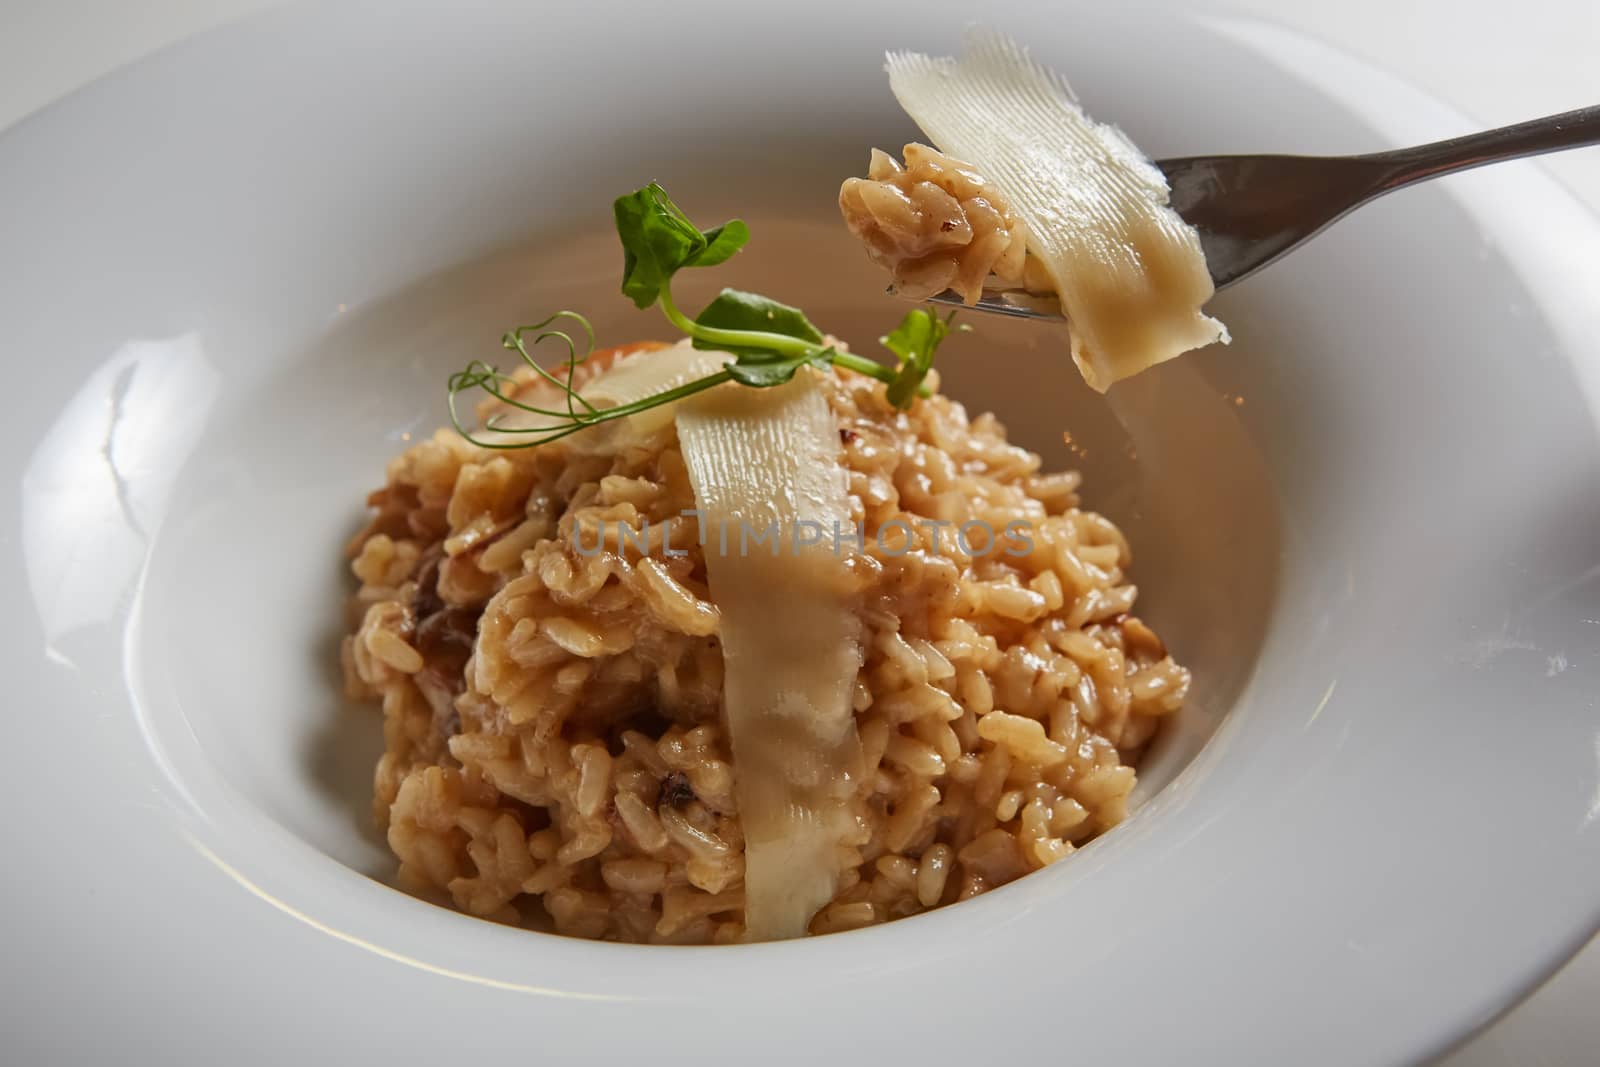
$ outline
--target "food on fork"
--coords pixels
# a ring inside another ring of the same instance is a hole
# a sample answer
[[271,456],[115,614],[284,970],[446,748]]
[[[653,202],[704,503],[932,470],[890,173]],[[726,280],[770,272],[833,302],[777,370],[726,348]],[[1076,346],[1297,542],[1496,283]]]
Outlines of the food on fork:
[[973,31],[960,59],[891,51],[886,64],[894,96],[939,150],[908,144],[903,167],[875,149],[866,179],[847,179],[839,201],[847,226],[866,243],[872,259],[889,269],[894,289],[919,299],[947,287],[972,304],[986,287],[1055,294],[1068,321],[1071,354],[1087,383],[1097,390],[1192,349],[1228,339],[1226,327],[1200,310],[1214,292],[1197,232],[1168,206],[1168,187],[1161,173],[1120,130],[1087,117],[1065,80],[1029,58],[1022,46],[992,31]]

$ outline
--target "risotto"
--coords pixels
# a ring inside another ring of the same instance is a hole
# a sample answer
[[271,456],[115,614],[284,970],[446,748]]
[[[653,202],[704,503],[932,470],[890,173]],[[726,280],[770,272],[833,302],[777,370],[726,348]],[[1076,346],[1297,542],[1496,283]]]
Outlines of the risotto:
[[[707,556],[721,549],[686,515],[697,503],[676,424],[660,419],[639,433],[574,435],[524,450],[492,450],[444,429],[395,458],[348,553],[359,584],[342,658],[349,695],[381,704],[386,747],[375,771],[374,807],[407,888],[478,916],[590,938],[666,944],[730,943],[745,940],[745,840],[724,699],[723,616],[708,583]],[[936,394],[900,411],[876,379],[819,367],[813,373],[836,425],[854,532],[836,544],[860,620],[861,665],[848,698],[859,743],[834,895],[808,923],[814,935],[862,927],[964,900],[1055,862],[1124,818],[1138,759],[1163,720],[1181,707],[1190,678],[1136,614],[1128,544],[1114,524],[1080,505],[1076,472],[1043,472],[1039,456],[1009,443],[1000,422]],[[601,351],[574,370],[576,386],[620,358],[649,359],[660,345]],[[1021,531],[1028,550],[1008,552],[955,534],[965,522],[969,529]],[[525,370],[507,381],[508,394],[525,399],[551,390]]]

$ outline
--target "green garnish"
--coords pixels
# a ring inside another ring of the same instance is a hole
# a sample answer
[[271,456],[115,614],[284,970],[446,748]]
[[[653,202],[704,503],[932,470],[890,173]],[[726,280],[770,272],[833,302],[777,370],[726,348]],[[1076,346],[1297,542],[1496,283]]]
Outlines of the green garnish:
[[[950,331],[952,315],[942,319],[930,309],[914,308],[881,343],[898,356],[895,369],[834,348],[801,310],[753,293],[726,288],[691,320],[678,309],[671,295],[671,279],[681,270],[722,264],[749,241],[749,228],[737,218],[705,231],[695,226],[656,182],[614,201],[615,223],[624,252],[623,293],[641,309],[654,305],[700,349],[724,351],[737,357],[720,371],[624,405],[597,409],[574,389],[574,371],[594,349],[594,333],[587,319],[574,311],[563,311],[503,335],[502,345],[566,395],[563,409],[540,408],[517,400],[502,389],[513,377],[478,359],[448,380],[450,414],[456,429],[464,438],[486,449],[518,449],[552,441],[600,423],[626,417],[732,381],[756,389],[788,383],[802,366],[835,366],[885,381],[889,400],[896,408],[907,409],[917,397],[931,395],[925,382],[936,348]],[[505,426],[502,413],[490,418],[484,428],[502,435],[517,435],[517,440],[486,441],[475,438],[458,417],[457,395],[478,388],[512,409],[550,420],[531,426]],[[566,350],[564,379],[541,366],[529,351],[548,340],[558,341]],[[570,332],[551,326],[562,318],[581,324],[586,338],[582,350]]]
[[[934,352],[951,330],[955,312],[942,319],[928,309],[919,308],[909,312],[896,329],[880,339],[880,343],[899,358],[899,372],[888,385],[887,396],[893,406],[903,409],[910,406],[912,399],[923,389],[923,382],[931,368]],[[960,332],[970,331],[970,325],[962,324],[954,328]]]
[[633,193],[619,198],[614,202],[615,224],[625,252],[623,291],[640,309],[653,305],[678,270],[690,267],[711,266],[724,262],[749,241],[749,228],[737,218],[705,232],[698,229],[669,198],[659,184],[653,183]]

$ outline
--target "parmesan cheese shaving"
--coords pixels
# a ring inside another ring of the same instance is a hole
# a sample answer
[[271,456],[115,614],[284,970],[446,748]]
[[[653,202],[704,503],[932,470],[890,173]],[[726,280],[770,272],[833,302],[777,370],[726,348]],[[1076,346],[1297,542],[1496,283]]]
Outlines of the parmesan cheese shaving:
[[[686,339],[670,347],[652,352],[642,352],[623,358],[584,389],[580,394],[598,408],[616,407],[662,393],[718,371],[733,358],[728,353],[695,349],[690,340]],[[627,418],[627,422],[636,432],[643,433],[665,426],[673,420],[676,405],[666,404],[644,410]]]
[[1069,321],[1072,355],[1087,383],[1097,390],[1193,348],[1228,339],[1226,328],[1199,310],[1214,292],[1196,231],[1167,206],[1169,189],[1161,172],[1116,128],[1094,122],[1082,110],[1064,79],[1031,60],[1017,43],[990,30],[969,32],[966,54],[958,60],[897,51],[886,58],[891,87],[904,110],[941,150],[966,161],[1003,192],[1027,229],[1028,252],[1041,263]]
[[[670,347],[641,351],[623,357],[581,389],[579,395],[599,409],[616,407],[653,396],[714,373],[734,358],[728,353],[695,349],[688,338]],[[574,439],[575,446],[604,447],[611,441],[610,435],[623,430],[642,435],[663,428],[672,422],[677,405],[673,403],[652,407],[618,420],[593,426]],[[558,429],[558,419],[514,408],[501,415],[497,424],[498,430]],[[475,435],[483,440],[525,441],[528,435],[503,433],[486,428]],[[545,389],[536,394],[535,405],[547,408],[566,403],[552,389]]]
[[731,741],[745,849],[746,927],[752,941],[803,936],[814,914],[837,893],[841,845],[854,828],[854,800],[859,782],[859,748],[850,696],[862,662],[860,623],[843,558],[835,552],[835,532],[852,528],[837,425],[814,372],[804,367],[789,384],[759,390],[729,384],[689,398],[679,405],[676,426],[703,528],[709,589],[721,615],[725,713]]

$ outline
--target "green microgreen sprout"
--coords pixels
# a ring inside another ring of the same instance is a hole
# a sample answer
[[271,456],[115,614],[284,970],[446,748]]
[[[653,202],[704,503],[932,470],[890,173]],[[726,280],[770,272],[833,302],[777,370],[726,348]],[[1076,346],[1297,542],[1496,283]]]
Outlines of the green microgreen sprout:
[[[459,434],[481,447],[499,449],[530,447],[680,399],[730,381],[757,389],[789,383],[801,367],[835,366],[884,381],[889,402],[903,410],[931,391],[925,382],[935,351],[951,330],[954,313],[941,319],[931,308],[914,308],[881,343],[897,356],[893,368],[835,348],[801,310],[755,293],[726,288],[692,319],[680,311],[671,294],[671,281],[680,270],[721,265],[750,240],[747,224],[736,218],[706,231],[695,226],[656,182],[614,201],[615,224],[625,254],[621,291],[641,309],[654,306],[699,349],[728,352],[736,357],[721,370],[660,393],[614,407],[596,408],[575,387],[575,372],[594,350],[595,334],[587,318],[568,310],[505,334],[501,343],[565,396],[564,409],[545,408],[522,402],[503,388],[515,379],[478,359],[448,379],[450,416]],[[493,415],[483,426],[496,440],[477,438],[463,423],[456,408],[458,395],[479,389],[509,409]],[[557,341],[565,350],[564,377],[544,368],[531,352],[545,341]],[[583,345],[574,338],[563,319],[583,327]]]

